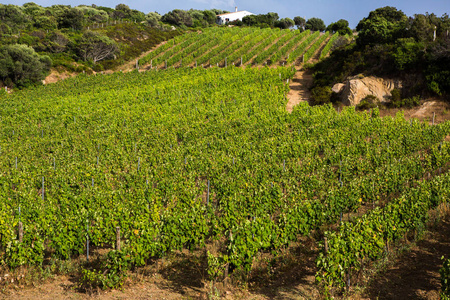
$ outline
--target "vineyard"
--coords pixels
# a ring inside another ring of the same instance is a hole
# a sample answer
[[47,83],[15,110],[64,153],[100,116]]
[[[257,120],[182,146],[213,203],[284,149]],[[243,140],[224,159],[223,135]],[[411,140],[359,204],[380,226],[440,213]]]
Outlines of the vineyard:
[[[224,67],[233,65],[238,66],[244,65],[259,66],[263,65],[284,66],[292,66],[309,60],[316,51],[320,50],[320,58],[326,57],[339,34],[330,35],[327,31],[324,35],[319,32],[312,33],[308,30],[303,32],[298,30],[262,29],[250,27],[244,28],[215,27],[206,29],[201,32],[191,32],[177,37],[160,46],[138,62],[142,66],[150,64],[151,68],[162,68],[188,66],[217,66]],[[325,45],[324,50],[319,49],[321,45]]]
[[[258,253],[277,253],[300,238],[327,227],[317,261],[317,280],[321,285],[340,289],[354,283],[362,267],[382,257],[385,251],[403,237],[423,228],[429,210],[450,199],[450,145],[445,140],[450,133],[450,122],[432,125],[415,120],[406,121],[400,113],[394,118],[380,118],[377,110],[361,113],[350,107],[338,112],[331,106],[310,107],[306,102],[296,106],[291,114],[286,112],[287,79],[294,75],[293,67],[228,68],[186,68],[92,76],[82,75],[54,84],[1,96],[0,121],[0,262],[11,269],[26,265],[43,265],[46,259],[65,260],[90,254],[90,249],[104,249],[108,252],[101,270],[86,266],[82,271],[82,281],[101,282],[103,286],[120,286],[128,269],[146,265],[175,251],[200,249],[207,252],[209,279],[219,280],[238,272],[249,273]],[[265,42],[269,36],[287,45],[294,38],[323,41],[328,38],[307,32],[301,35],[275,30],[264,30]],[[191,52],[192,33],[165,44],[166,50],[153,58],[153,65],[173,56],[164,54],[176,47]],[[253,35],[253,29],[238,31],[226,28],[224,34],[239,41]],[[260,63],[274,55],[260,50]],[[246,52],[244,63],[256,56]],[[344,221],[343,215],[356,215]],[[360,208],[368,211],[359,215]]]

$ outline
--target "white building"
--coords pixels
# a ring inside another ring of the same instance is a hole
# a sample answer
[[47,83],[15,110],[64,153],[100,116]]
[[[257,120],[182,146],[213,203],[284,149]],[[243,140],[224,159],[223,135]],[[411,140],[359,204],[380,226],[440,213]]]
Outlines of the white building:
[[216,20],[216,24],[221,25],[227,24],[227,23],[238,20],[242,21],[242,18],[249,15],[254,15],[254,14],[247,11],[238,11],[236,6],[235,11],[235,12],[217,15]]

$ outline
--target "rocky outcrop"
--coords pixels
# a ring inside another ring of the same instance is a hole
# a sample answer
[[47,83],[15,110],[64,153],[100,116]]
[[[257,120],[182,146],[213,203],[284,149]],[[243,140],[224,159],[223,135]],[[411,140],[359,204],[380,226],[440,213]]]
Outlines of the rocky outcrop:
[[333,92],[338,94],[342,92],[345,86],[346,85],[342,83],[339,83],[335,84],[332,88],[332,90]]
[[348,78],[344,84],[337,84],[333,87],[333,91],[337,91],[339,93],[343,103],[347,105],[357,106],[367,95],[372,95],[378,98],[382,102],[389,102],[391,95],[391,91],[396,88],[400,89],[402,87],[402,83],[399,80],[385,79],[372,76],[365,77],[360,75]]

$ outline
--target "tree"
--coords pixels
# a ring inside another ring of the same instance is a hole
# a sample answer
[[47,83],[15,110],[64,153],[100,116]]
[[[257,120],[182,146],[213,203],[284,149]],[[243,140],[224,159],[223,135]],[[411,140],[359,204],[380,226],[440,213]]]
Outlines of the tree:
[[39,56],[34,50],[34,49],[26,45],[15,44],[13,45],[8,45],[0,46],[0,77],[3,83],[9,85],[13,84],[20,87],[32,84],[38,83],[44,79],[46,74],[49,72],[51,65],[51,59],[47,56]]
[[55,30],[48,37],[48,51],[55,53],[60,53],[66,51],[68,43],[69,43],[69,39],[67,36],[60,32]]
[[83,13],[83,14],[88,22],[93,22],[97,23],[106,22],[109,18],[109,17],[108,13],[102,10],[97,9],[90,6],[81,5],[75,8],[79,10]]
[[29,18],[18,6],[9,4],[10,5],[6,5],[0,4],[0,23],[4,23],[11,27],[15,27],[20,26],[26,23],[29,19]]
[[85,17],[84,16],[83,12],[78,9],[74,8],[70,8],[61,14],[57,19],[58,24],[58,28],[72,28],[76,30],[81,30],[83,26]]
[[294,22],[298,29],[301,29],[299,30],[303,31],[305,30],[306,20],[303,18],[299,16],[295,16],[297,17],[294,17]]
[[216,18],[216,14],[211,10],[204,10],[203,13],[203,17],[206,22],[211,25],[215,24]]
[[151,27],[156,27],[158,26],[161,19],[161,15],[159,13],[155,12],[149,12],[146,16],[146,20],[147,24]]
[[242,20],[243,24],[247,26],[256,26],[258,24],[258,20],[256,15],[249,15],[242,18]]
[[193,25],[193,21],[191,15],[187,12],[183,10],[177,9],[176,9],[169,12],[162,16],[161,21],[168,23],[173,25],[182,26],[182,25],[190,27]]
[[339,33],[339,35],[350,35],[352,34],[352,30],[349,28],[349,24],[347,20],[341,19],[340,20],[334,23],[332,23],[327,27],[326,31],[329,31],[333,33]]
[[358,35],[357,42],[360,45],[368,45],[381,44],[394,43],[396,39],[401,38],[406,36],[406,30],[408,23],[408,17],[402,12],[393,7],[383,7],[370,12],[368,17],[360,21],[357,26]]
[[84,61],[91,60],[95,63],[104,59],[110,58],[115,56],[119,49],[116,43],[111,39],[101,34],[94,32],[90,31],[86,31],[81,38],[79,45],[79,52],[80,56]]
[[276,22],[276,27],[283,29],[288,29],[294,26],[295,24],[293,20],[289,18],[283,18]]
[[324,22],[322,19],[313,17],[313,18],[308,19],[308,20],[306,23],[305,28],[310,30],[313,31],[325,31],[326,27]]

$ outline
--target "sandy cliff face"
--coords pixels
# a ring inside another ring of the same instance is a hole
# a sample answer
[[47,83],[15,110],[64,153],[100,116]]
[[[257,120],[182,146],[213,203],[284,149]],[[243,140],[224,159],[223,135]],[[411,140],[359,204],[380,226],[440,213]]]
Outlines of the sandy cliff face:
[[350,105],[355,106],[359,104],[367,95],[372,95],[378,98],[382,102],[387,102],[390,100],[391,92],[394,88],[401,88],[402,84],[399,80],[385,79],[372,76],[364,77],[359,75],[352,77],[348,78],[344,84],[336,84],[333,88],[334,92],[341,93],[341,97],[342,101],[345,105]]

